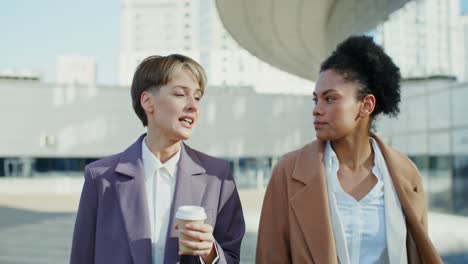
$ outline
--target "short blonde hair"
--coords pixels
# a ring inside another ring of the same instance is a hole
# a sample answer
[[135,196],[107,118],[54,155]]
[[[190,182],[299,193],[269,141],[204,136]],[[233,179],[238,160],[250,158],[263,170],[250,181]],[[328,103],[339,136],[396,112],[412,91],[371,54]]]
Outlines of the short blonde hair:
[[133,78],[131,89],[132,103],[135,112],[144,125],[142,126],[147,126],[148,122],[146,114],[140,103],[141,94],[152,89],[157,89],[171,81],[174,75],[184,70],[188,70],[195,78],[199,85],[202,95],[204,94],[207,79],[206,74],[202,66],[194,60],[186,56],[178,54],[172,54],[167,56],[157,56],[157,55],[148,57],[141,62],[137,68]]

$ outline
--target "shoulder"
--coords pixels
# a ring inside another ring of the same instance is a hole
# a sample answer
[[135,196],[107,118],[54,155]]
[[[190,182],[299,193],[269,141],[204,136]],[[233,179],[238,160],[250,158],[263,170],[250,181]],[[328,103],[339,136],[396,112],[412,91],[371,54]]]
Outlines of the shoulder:
[[230,165],[228,161],[218,158],[212,156],[192,148],[186,144],[184,144],[185,151],[186,151],[188,155],[196,158],[202,164],[198,164],[201,165],[210,175],[210,173],[214,173],[216,174],[224,172],[227,170],[231,171],[230,170]]
[[400,168],[412,173],[412,174],[416,173],[419,174],[418,168],[417,167],[411,159],[406,155],[402,153],[398,150],[392,147],[389,147],[391,155],[391,159],[395,160],[393,162],[397,164],[400,164]]
[[277,170],[279,169],[283,170],[285,169],[292,170],[302,150],[302,148],[285,153],[281,158],[280,158],[275,166],[276,171]]
[[100,177],[105,174],[109,171],[113,171],[118,163],[122,154],[122,152],[109,156],[105,157],[90,163],[89,164],[85,166],[85,172],[86,176],[88,176],[94,179],[98,177]]
[[404,177],[399,177],[402,181],[406,181],[414,186],[421,185],[422,181],[417,167],[411,159],[406,155],[402,153],[398,150],[392,147],[387,145],[384,143],[380,143],[379,146],[387,164],[391,172],[397,177],[400,175],[404,175]]
[[323,146],[324,144],[320,141],[316,140],[310,143],[309,143],[298,149],[289,152],[283,155],[279,160],[273,169],[272,180],[275,180],[275,178],[283,178],[283,180],[291,179],[294,172],[299,165],[303,165],[312,162],[316,162],[321,159],[321,154],[323,154]]
[[320,158],[319,154],[323,154],[324,144],[320,141],[316,140],[309,143],[300,148],[289,152],[283,155],[278,162],[275,167],[283,169],[293,170],[298,161],[304,160],[312,160],[316,158]]
[[95,178],[100,177],[114,171],[118,164],[122,162],[125,164],[136,162],[141,156],[141,143],[146,134],[143,134],[132,144],[122,151],[116,154],[104,157],[89,164],[85,167],[85,176],[88,176],[94,179]]
[[416,166],[410,158],[406,155],[402,153],[398,150],[390,146],[388,146],[388,149],[391,159],[395,160],[395,161],[403,163],[404,166],[411,170],[417,170],[417,168]]

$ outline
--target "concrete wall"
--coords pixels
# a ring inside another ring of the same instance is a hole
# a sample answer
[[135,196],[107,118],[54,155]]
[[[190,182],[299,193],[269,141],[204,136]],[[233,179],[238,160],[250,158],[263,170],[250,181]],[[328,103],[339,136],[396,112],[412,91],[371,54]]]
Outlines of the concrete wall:
[[[125,87],[81,87],[18,81],[1,81],[0,86],[0,157],[100,157],[121,151],[134,141],[144,130],[132,109],[129,89]],[[313,103],[310,96],[297,96],[257,94],[244,89],[221,92],[209,87],[205,96],[202,100],[201,117],[193,137],[188,143],[192,146],[213,155],[223,157],[246,157],[279,156],[310,141],[315,137],[312,114]]]

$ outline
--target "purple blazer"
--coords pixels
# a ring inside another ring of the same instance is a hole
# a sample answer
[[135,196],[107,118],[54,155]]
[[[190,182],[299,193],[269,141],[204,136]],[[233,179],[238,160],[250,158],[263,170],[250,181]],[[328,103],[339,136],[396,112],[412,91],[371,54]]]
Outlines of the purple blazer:
[[[75,264],[101,263],[106,264],[110,263],[117,264],[123,263],[152,264],[152,247],[149,216],[145,185],[141,146],[144,134],[136,142],[123,152],[94,162],[85,167],[85,179],[75,224],[72,246],[70,263]],[[171,213],[168,232],[166,240],[164,263],[200,263],[199,258],[194,256],[178,256],[178,239],[177,232],[174,228],[174,219],[175,209],[183,205],[198,205],[205,208],[207,215],[206,222],[214,227],[213,235],[217,243],[217,247],[220,258],[219,263],[239,263],[241,241],[245,232],[245,224],[239,196],[231,173],[229,163],[209,156],[182,144],[174,195],[171,207]]]

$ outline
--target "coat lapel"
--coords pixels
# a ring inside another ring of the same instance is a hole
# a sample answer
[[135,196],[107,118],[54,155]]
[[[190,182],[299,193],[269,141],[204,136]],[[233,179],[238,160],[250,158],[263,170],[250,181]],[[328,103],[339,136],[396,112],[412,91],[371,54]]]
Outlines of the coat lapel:
[[302,185],[293,195],[290,200],[292,208],[300,227],[303,232],[307,246],[313,257],[315,263],[337,263],[337,258],[329,210],[328,199],[326,189],[326,181],[323,163],[323,157],[324,147],[322,142],[316,141],[302,148],[297,160],[292,177]]
[[405,156],[390,148],[379,139],[376,135],[372,134],[372,136],[378,144],[387,165],[388,171],[392,179],[394,187],[406,218],[411,218],[418,221],[422,218],[424,209],[417,205],[421,204],[413,202],[424,198],[421,192],[423,187],[420,187],[414,177],[415,169]]
[[126,231],[134,264],[150,264],[152,260],[151,237],[151,229],[150,225],[148,207],[144,176],[141,147],[142,141],[145,135],[142,135],[137,141],[121,154],[120,159],[115,169],[116,175],[114,183],[116,194],[121,211]]
[[[290,201],[292,210],[303,233],[309,251],[313,257],[315,263],[337,263],[337,256],[330,216],[325,174],[323,162],[324,142],[315,141],[302,149],[297,159],[292,176],[294,180],[299,182],[300,188],[294,184],[293,191]],[[425,201],[416,167],[409,161],[407,157],[392,149],[385,144],[375,135],[371,134],[378,144],[388,170],[394,189],[402,208],[407,228],[407,237],[412,237],[419,248],[408,248],[408,255],[415,253],[422,257],[422,261],[438,263],[442,263],[434,247],[430,241],[422,223],[425,211]],[[405,259],[404,249],[399,250],[397,246],[393,252]],[[399,264],[398,257],[392,258]],[[394,240],[400,241],[401,237]]]
[[407,232],[405,220],[397,194],[386,163],[383,157],[379,147],[375,149],[377,165],[381,169],[383,178],[384,186],[385,213],[386,229],[387,243],[389,263],[392,264],[404,264],[408,263],[407,258],[406,240]]
[[175,224],[174,219],[177,208],[184,205],[194,205],[201,206],[203,203],[203,199],[206,189],[207,179],[206,170],[200,165],[202,164],[193,150],[184,144],[181,144],[181,153],[176,180],[176,184],[171,209],[168,233],[166,238],[166,242],[164,262],[167,263],[173,263],[181,257],[178,254],[178,231],[174,229]]
[[433,263],[442,263],[435,249],[430,240],[422,222],[425,217],[425,200],[421,184],[417,170],[414,164],[408,161],[408,158],[387,146],[377,136],[371,135],[377,142],[384,157],[397,194],[405,217],[407,229],[407,239],[414,240],[409,243],[410,247],[407,246],[407,252],[408,256],[413,256],[417,254],[422,257],[422,262]]

